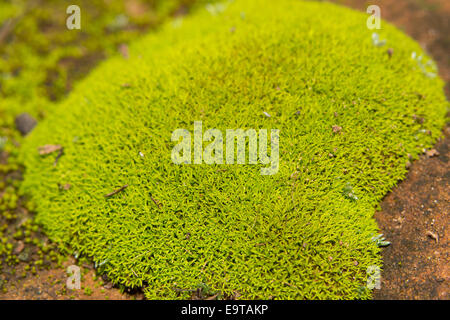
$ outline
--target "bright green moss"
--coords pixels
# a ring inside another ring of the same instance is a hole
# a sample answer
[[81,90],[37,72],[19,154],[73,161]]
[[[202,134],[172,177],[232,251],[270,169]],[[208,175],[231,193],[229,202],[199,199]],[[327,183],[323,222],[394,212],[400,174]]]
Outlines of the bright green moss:
[[[385,22],[380,33],[388,47],[373,46],[365,15],[330,4],[284,0],[280,1],[242,0],[203,10],[179,23],[170,23],[156,35],[150,35],[131,46],[129,59],[114,57],[94,71],[28,138],[21,154],[28,168],[22,188],[36,200],[39,220],[53,240],[83,255],[92,257],[100,270],[116,282],[131,287],[144,286],[147,298],[187,298],[190,289],[203,288],[229,296],[238,291],[242,298],[369,298],[371,292],[365,288],[367,267],[381,264],[378,247],[373,239],[378,232],[373,213],[380,200],[405,174],[409,154],[415,157],[439,137],[447,105],[440,79],[426,77],[411,57],[412,52],[422,52],[416,43]],[[280,128],[280,170],[275,176],[262,176],[256,165],[174,165],[171,160],[171,132],[178,128],[192,129],[194,120],[202,120],[204,129]],[[61,144],[65,152],[54,167],[55,155],[39,156],[36,148],[48,144]],[[129,188],[109,198],[103,196],[126,184]],[[392,58],[386,53],[387,47],[393,48]],[[71,189],[60,188],[70,183]]]

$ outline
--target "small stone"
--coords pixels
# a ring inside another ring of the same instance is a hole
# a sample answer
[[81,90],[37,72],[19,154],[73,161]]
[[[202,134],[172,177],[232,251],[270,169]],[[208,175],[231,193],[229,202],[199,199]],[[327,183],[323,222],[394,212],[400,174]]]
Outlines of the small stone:
[[113,288],[113,284],[110,282],[106,283],[104,286],[103,284],[103,288],[107,289],[108,290]]
[[296,171],[294,172],[290,175],[290,179],[295,180],[297,180],[299,175],[299,173],[300,172]]
[[15,118],[15,124],[18,131],[24,136],[31,132],[36,125],[37,121],[27,113],[23,113],[21,114]]

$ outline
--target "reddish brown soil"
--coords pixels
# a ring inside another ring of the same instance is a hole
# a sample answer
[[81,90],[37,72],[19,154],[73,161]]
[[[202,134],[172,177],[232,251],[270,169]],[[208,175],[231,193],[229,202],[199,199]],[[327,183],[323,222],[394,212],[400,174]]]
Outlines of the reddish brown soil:
[[39,270],[36,275],[29,274],[24,278],[20,276],[23,268],[17,268],[15,273],[19,276],[14,276],[9,280],[8,287],[8,293],[0,293],[0,300],[65,300],[69,299],[80,300],[121,300],[134,299],[141,300],[145,297],[139,292],[128,293],[128,292],[121,293],[119,289],[113,287],[111,283],[100,278],[95,279],[95,272],[91,266],[82,267],[81,289],[68,290],[66,284],[68,277],[66,271],[68,266],[77,264],[74,259],[71,259],[63,264],[63,268],[54,267],[47,270]]
[[393,192],[384,199],[381,212],[377,212],[375,216],[382,231],[392,244],[383,251],[384,267],[381,290],[375,290],[375,299],[450,299],[449,247],[448,228],[450,202],[449,185],[450,179],[449,164],[450,150],[449,146],[450,126],[446,130],[446,137],[435,146],[440,155],[429,158],[425,155],[411,167],[406,180],[398,185]]

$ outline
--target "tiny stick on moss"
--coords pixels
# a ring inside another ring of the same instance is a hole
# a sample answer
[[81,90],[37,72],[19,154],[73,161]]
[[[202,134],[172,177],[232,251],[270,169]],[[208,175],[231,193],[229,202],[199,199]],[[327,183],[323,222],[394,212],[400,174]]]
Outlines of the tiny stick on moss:
[[112,196],[118,193],[119,193],[124,190],[128,187],[128,184],[125,185],[118,189],[113,191],[114,192],[108,193],[110,194],[105,195],[105,198],[111,197]]

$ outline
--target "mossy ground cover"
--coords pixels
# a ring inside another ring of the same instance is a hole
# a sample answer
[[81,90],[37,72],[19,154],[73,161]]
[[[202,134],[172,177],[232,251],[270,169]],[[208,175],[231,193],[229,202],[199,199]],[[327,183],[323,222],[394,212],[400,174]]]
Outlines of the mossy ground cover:
[[[411,55],[422,53],[419,45],[385,22],[379,34],[390,48],[374,45],[371,31],[366,28],[367,16],[330,4],[295,1],[267,1],[241,0],[213,6],[179,22],[169,24],[156,35],[150,35],[130,47],[129,58],[115,57],[93,72],[28,138],[20,154],[27,168],[22,191],[33,196],[37,206],[37,221],[43,225],[51,239],[77,254],[92,257],[100,273],[105,273],[117,283],[131,287],[144,287],[147,298],[187,298],[192,290],[207,288],[210,293],[245,298],[368,298],[372,294],[365,286],[368,266],[381,266],[374,211],[381,199],[406,173],[405,164],[431,145],[440,134],[448,104],[444,96],[440,79],[431,77]],[[170,157],[174,143],[170,140],[172,131],[178,128],[192,129],[196,120],[203,121],[203,128],[234,129],[280,128],[280,169],[275,176],[262,176],[257,165],[174,165]],[[63,146],[64,152],[55,165],[55,154],[40,156],[37,148],[49,144]],[[110,197],[104,196],[125,185],[126,189]]]
[[22,168],[17,159],[17,152],[23,138],[15,128],[14,119],[19,113],[27,112],[39,120],[71,91],[73,84],[87,75],[98,62],[117,53],[119,45],[124,45],[147,30],[154,29],[170,16],[182,11],[186,13],[194,4],[201,4],[202,1],[181,0],[161,1],[156,0],[100,1],[74,1],[81,9],[82,30],[67,30],[66,25],[66,9],[69,3],[62,1],[18,1],[0,1],[0,272],[0,289],[6,290],[5,282],[8,274],[15,274],[15,268],[20,262],[28,263],[23,270],[35,273],[37,268],[49,267],[52,262],[60,261],[62,257],[58,255],[54,245],[49,243],[34,222],[32,212],[34,206],[18,195]]

